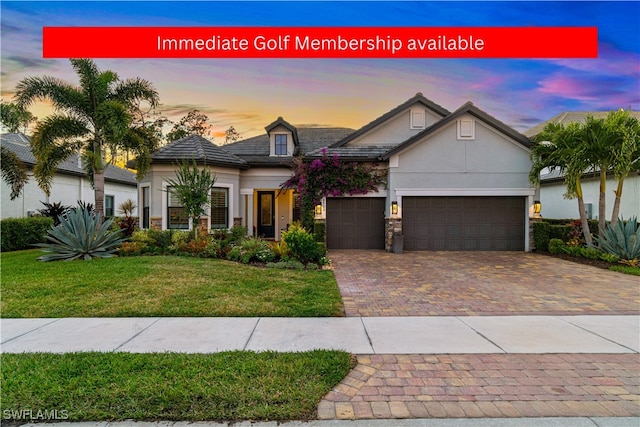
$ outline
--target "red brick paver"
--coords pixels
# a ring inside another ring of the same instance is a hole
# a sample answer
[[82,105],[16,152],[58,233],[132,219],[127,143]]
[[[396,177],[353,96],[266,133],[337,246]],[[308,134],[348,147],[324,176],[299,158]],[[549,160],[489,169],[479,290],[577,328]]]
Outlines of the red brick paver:
[[542,354],[482,354],[478,355],[376,355],[358,356],[358,364],[346,378],[324,397],[319,406],[318,419],[422,418],[457,418],[502,417],[640,416],[640,377],[638,373],[640,358],[639,354]]
[[402,254],[393,254],[381,251],[331,251],[330,254],[347,316],[392,316],[541,315],[606,314],[640,314],[640,289],[638,277],[619,273],[538,254],[519,252],[406,252]]

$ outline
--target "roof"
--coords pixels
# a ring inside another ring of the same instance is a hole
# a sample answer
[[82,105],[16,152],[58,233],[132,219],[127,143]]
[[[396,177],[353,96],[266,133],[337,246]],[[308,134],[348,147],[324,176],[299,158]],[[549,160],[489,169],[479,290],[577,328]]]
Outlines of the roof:
[[[264,134],[222,146],[224,150],[242,159],[252,166],[282,166],[282,163],[291,159],[287,157],[282,157],[270,156],[269,136]],[[298,149],[299,153],[303,155],[331,145],[354,131],[353,129],[336,127],[298,127],[297,130],[299,144]]]
[[464,114],[470,114],[486,123],[510,137],[525,147],[530,148],[532,144],[528,137],[516,131],[512,128],[477,107],[471,102],[467,102],[457,110],[441,120],[388,151],[383,157],[384,161],[388,159],[393,155],[409,147],[427,136],[449,124]]
[[341,140],[336,142],[333,146],[335,147],[339,147],[344,145],[372,129],[385,122],[392,117],[405,110],[411,106],[417,103],[423,104],[426,107],[443,117],[447,116],[451,114],[448,110],[424,97],[422,93],[418,92],[415,96],[394,108],[346,137]]
[[[389,146],[358,146],[352,147],[348,146],[346,147],[330,147],[326,148],[327,155],[331,156],[335,154],[344,160],[356,160],[365,161],[369,160],[374,161],[380,160],[385,153],[389,151]],[[308,153],[307,153],[305,157],[310,158],[314,158],[321,157],[323,153],[323,149],[321,148]]]
[[295,146],[299,146],[299,140],[296,127],[292,125],[286,121],[280,116],[276,121],[265,127],[267,134],[270,134],[273,129],[279,126],[283,126],[291,131],[293,137],[292,138]]
[[198,164],[204,164],[216,166],[225,166],[245,169],[249,167],[246,161],[216,145],[199,135],[190,135],[174,141],[163,147],[153,152],[150,157],[152,163],[174,163],[180,160],[193,160]]
[[[14,152],[23,163],[28,167],[32,167],[36,165],[36,160],[30,148],[30,138],[21,133],[7,133],[0,135],[0,144]],[[105,170],[105,181],[118,183],[133,186],[137,186],[135,174],[125,169],[109,164]],[[58,165],[58,173],[77,176],[85,176],[86,172],[80,167],[79,154],[74,154]]]
[[[547,124],[552,123],[567,125],[567,124],[576,122],[581,123],[586,123],[587,117],[592,116],[596,118],[605,118],[611,111],[577,111],[575,112],[563,112],[535,126],[524,132],[525,136],[532,137],[541,132]],[[639,119],[640,119],[640,111],[628,111],[631,115]]]

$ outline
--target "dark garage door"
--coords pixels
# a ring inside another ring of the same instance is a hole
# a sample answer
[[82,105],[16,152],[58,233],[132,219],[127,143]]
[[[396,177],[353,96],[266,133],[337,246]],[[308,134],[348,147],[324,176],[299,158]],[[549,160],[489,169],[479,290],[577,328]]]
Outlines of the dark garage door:
[[513,250],[517,251],[524,250],[525,220],[525,197],[403,197],[402,202],[404,245],[404,250]]
[[332,249],[384,249],[384,239],[385,225],[384,221],[385,205],[385,198],[328,198],[326,206],[326,226],[327,248]]

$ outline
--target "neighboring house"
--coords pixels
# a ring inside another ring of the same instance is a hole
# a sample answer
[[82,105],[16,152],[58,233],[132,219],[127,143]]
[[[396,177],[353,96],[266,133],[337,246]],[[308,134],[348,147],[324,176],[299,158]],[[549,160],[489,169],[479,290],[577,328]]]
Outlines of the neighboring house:
[[[20,196],[14,200],[10,199],[11,188],[2,181],[0,218],[16,217],[25,217],[37,214],[38,209],[44,208],[41,202],[55,203],[60,202],[64,205],[76,205],[78,201],[94,204],[95,200],[94,192],[85,173],[80,164],[79,155],[74,155],[60,164],[57,172],[52,181],[51,190],[49,197],[39,188],[31,172],[29,182],[25,186]],[[105,216],[117,215],[118,205],[128,199],[137,200],[137,182],[134,174],[127,170],[109,165],[105,172]],[[29,138],[20,133],[10,133],[0,135],[0,144],[14,152],[27,167],[31,171],[35,164],[35,159],[31,151]]]
[[[565,198],[566,188],[563,175],[557,171],[541,174],[540,191],[541,213],[543,217],[557,219],[575,219],[579,218],[578,200]],[[626,219],[635,216],[640,216],[640,171],[633,172],[625,179],[620,207],[620,216]],[[587,216],[590,219],[598,219],[599,187],[599,174],[586,173],[581,180]],[[610,112],[563,112],[523,133],[532,138],[543,130],[548,123],[560,123],[566,125],[572,122],[585,123],[588,116],[603,118],[607,116]],[[607,180],[606,203],[606,219],[611,220],[615,196],[614,192],[617,187],[617,183],[611,175]],[[630,113],[640,119],[640,112],[632,111]]]
[[358,130],[339,128],[297,128],[280,117],[265,128],[265,134],[220,147],[198,136],[193,135],[173,142],[153,153],[149,171],[138,185],[143,227],[190,228],[183,210],[167,191],[167,180],[174,177],[177,161],[191,159],[215,172],[217,179],[209,215],[201,219],[208,228],[229,227],[235,224],[246,226],[250,234],[277,240],[290,223],[301,218],[296,203],[297,194],[292,190],[280,190],[280,186],[291,176],[290,163],[293,156],[318,157],[325,146],[329,154],[337,153],[343,160],[370,162],[388,170],[388,185],[376,192],[361,196],[327,198],[317,219],[326,221],[326,236],[328,249],[391,249],[392,234],[403,233],[405,250],[529,250],[529,208],[533,203],[536,190],[529,185],[528,176],[531,167],[529,139],[468,102],[452,113],[418,94]]

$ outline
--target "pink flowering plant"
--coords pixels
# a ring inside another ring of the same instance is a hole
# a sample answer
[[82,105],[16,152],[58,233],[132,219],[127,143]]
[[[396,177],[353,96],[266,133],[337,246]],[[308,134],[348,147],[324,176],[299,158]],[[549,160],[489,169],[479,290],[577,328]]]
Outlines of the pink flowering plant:
[[380,186],[386,184],[386,170],[377,169],[373,163],[348,162],[342,161],[337,154],[329,155],[326,148],[323,148],[321,157],[307,163],[300,157],[294,159],[292,164],[293,176],[282,185],[281,189],[296,189],[300,194],[300,198],[303,215],[303,226],[309,230],[313,229],[313,207],[321,202],[322,198],[327,196],[336,197],[347,195],[367,194],[372,191],[377,191]]

